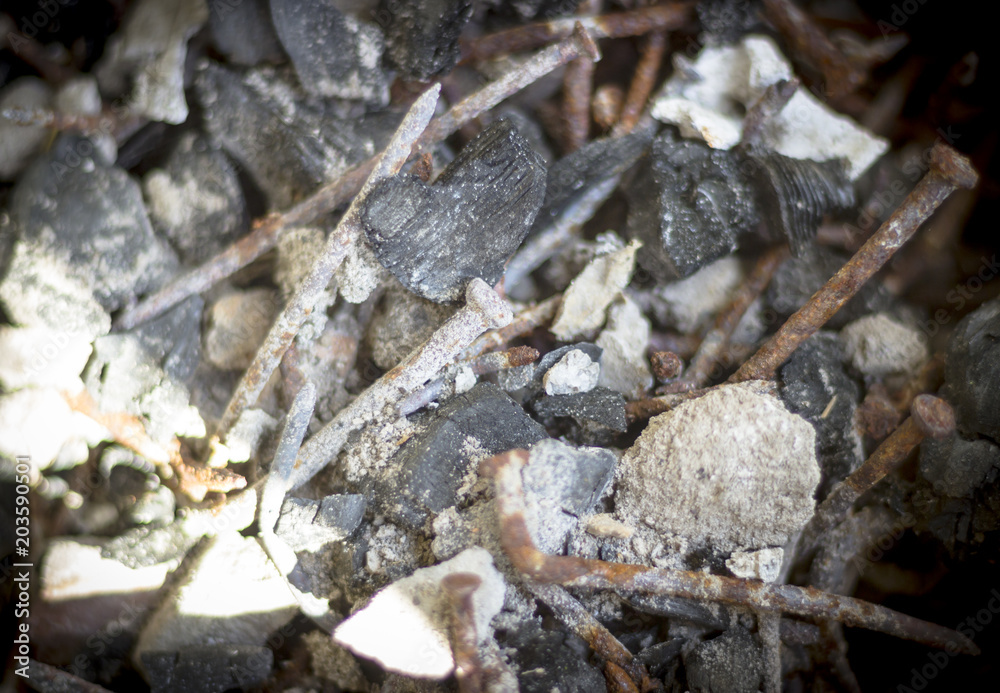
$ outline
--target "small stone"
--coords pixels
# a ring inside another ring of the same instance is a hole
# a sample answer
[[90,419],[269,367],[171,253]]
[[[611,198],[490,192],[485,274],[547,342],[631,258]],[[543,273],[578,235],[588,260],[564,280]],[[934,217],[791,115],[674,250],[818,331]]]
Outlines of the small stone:
[[468,392],[454,397],[433,413],[424,430],[406,442],[390,463],[398,471],[387,476],[385,492],[392,515],[409,527],[419,527],[430,513],[437,513],[454,504],[466,475],[475,471],[478,462],[495,454],[519,447],[527,447],[547,436],[545,429],[528,416],[520,406],[493,384],[482,381]]
[[187,531],[184,522],[171,522],[162,526],[145,525],[132,528],[106,542],[101,550],[101,557],[108,559],[112,559],[131,569],[136,570],[161,564],[177,565],[200,537]]
[[709,326],[716,316],[732,299],[737,289],[745,281],[745,273],[739,260],[733,256],[726,256],[706,265],[688,277],[654,288],[651,308],[658,322],[665,327],[673,328],[683,333],[700,332]]
[[746,629],[738,625],[730,628],[718,637],[700,643],[683,657],[687,678],[688,689],[694,693],[756,693],[760,690],[764,671],[764,654],[759,643]]
[[847,359],[855,369],[866,375],[880,377],[895,373],[915,373],[931,356],[924,336],[914,327],[901,323],[884,313],[862,317],[846,326],[841,332],[841,339]]
[[813,494],[821,476],[815,453],[815,430],[804,419],[787,411],[778,399],[759,392],[760,384],[752,382],[721,387],[651,419],[635,444],[626,451],[619,466],[615,516],[629,524],[644,522],[659,532],[679,534],[697,545],[711,546],[716,551],[748,550],[782,545],[811,518],[814,510]]
[[477,377],[472,369],[467,366],[461,366],[456,373],[454,380],[454,388],[455,394],[462,394],[472,389],[477,383]]
[[264,646],[269,633],[289,622],[298,611],[298,604],[280,575],[254,537],[244,537],[233,529],[210,538],[207,549],[193,561],[187,574],[179,578],[171,594],[147,622],[133,652],[133,660],[140,670],[144,670],[143,657],[146,652],[177,651],[185,648],[224,644],[235,646]]
[[251,67],[263,63],[280,63],[287,59],[272,23],[268,0],[240,0],[240,2],[221,4],[217,3],[210,6],[209,26],[215,47],[232,64]]
[[630,281],[637,252],[642,244],[633,241],[624,248],[595,258],[584,269],[565,292],[550,330],[561,342],[584,338],[592,334],[605,323],[605,310],[620,294]]
[[176,510],[176,498],[173,492],[166,486],[158,485],[155,489],[144,492],[136,500],[135,504],[127,510],[126,516],[129,522],[138,525],[154,525],[159,526],[167,524],[174,519]]
[[7,392],[30,386],[47,387],[73,393],[77,392],[83,387],[79,377],[92,352],[90,335],[55,330],[47,327],[29,327],[19,328],[5,325],[0,327],[0,353],[4,354],[0,362],[0,383]]
[[344,14],[329,0],[270,0],[271,15],[278,38],[291,59],[303,88],[317,97],[332,97],[360,100],[375,106],[386,106],[389,100],[388,81],[380,66],[384,45],[383,33],[376,27]]
[[339,293],[350,303],[359,304],[367,300],[377,287],[389,278],[390,274],[379,261],[371,247],[366,241],[360,239],[351,245],[343,261],[334,273]]
[[573,350],[580,350],[593,362],[599,364],[602,356],[602,350],[593,343],[584,342],[577,343],[563,346],[548,352],[533,364],[533,377],[530,383],[531,389],[535,394],[544,389],[544,379],[546,372]]
[[183,137],[169,155],[163,167],[151,171],[144,177],[143,186],[152,224],[172,242],[185,262],[197,264],[216,254],[248,229],[248,220],[241,186],[234,168],[223,152],[209,148],[205,142],[190,132]]
[[603,351],[599,385],[620,392],[628,399],[640,399],[653,385],[653,377],[646,354],[650,340],[651,326],[639,307],[626,295],[608,309],[607,325],[595,342]]
[[919,464],[921,476],[930,482],[937,493],[957,498],[970,497],[1000,469],[1000,446],[986,439],[969,440],[955,433],[941,441],[928,438],[921,442]]
[[599,693],[607,690],[605,679],[600,670],[588,663],[586,643],[578,637],[568,633],[557,626],[555,630],[544,630],[534,619],[528,619],[516,631],[507,633],[507,643],[514,648],[513,660],[518,670],[518,682],[521,693],[551,693],[555,691],[585,691]]
[[209,327],[205,335],[205,358],[219,369],[230,370],[245,369],[250,366],[257,351],[267,334],[280,307],[274,291],[264,288],[257,288],[244,291],[237,291],[224,296],[216,301],[209,310]]
[[478,640],[485,640],[490,634],[490,621],[502,609],[506,588],[503,578],[493,565],[493,559],[489,552],[481,548],[471,548],[443,563],[416,571],[410,576],[399,580],[377,593],[365,607],[340,624],[333,633],[334,641],[360,656],[375,660],[386,670],[420,678],[445,679],[455,669],[450,640],[450,616],[441,582],[444,577],[458,573],[471,573],[480,578],[481,584],[472,594],[474,621]]
[[213,644],[194,647],[185,647],[175,651],[147,651],[142,654],[142,662],[152,693],[186,693],[197,690],[203,693],[219,693],[259,686],[271,675],[275,653],[267,647],[251,646],[234,646],[226,644]]
[[595,537],[604,538],[608,538],[627,539],[634,534],[635,529],[615,519],[613,515],[609,513],[600,513],[589,516],[586,521],[586,531]]
[[463,28],[472,14],[473,9],[471,0],[421,0],[416,2],[396,3],[391,0],[382,0],[376,15],[380,19],[385,18],[384,26],[388,46],[386,52],[387,63],[401,72],[404,79],[416,81],[426,81],[436,75],[450,72],[460,57],[458,40]]
[[[0,119],[0,181],[12,181],[30,163],[32,156],[47,138],[49,131],[45,126],[23,126]],[[0,92],[0,111],[8,108],[29,110],[49,107],[52,99],[51,89],[41,80],[34,77],[21,77],[5,86]]]
[[955,408],[959,430],[970,434],[975,433],[1000,441],[1000,300],[994,299],[982,305],[959,322],[949,342],[946,356],[945,371],[946,389],[948,400]]
[[360,661],[347,650],[334,643],[327,633],[319,631],[313,631],[304,635],[303,640],[310,656],[312,671],[319,677],[335,685],[337,690],[350,691],[368,691],[369,684],[361,667]]
[[533,540],[541,551],[553,554],[564,553],[567,538],[576,526],[578,519],[590,511],[611,483],[617,457],[610,451],[602,448],[575,448],[554,439],[547,439],[534,444],[529,450],[530,460],[522,471],[525,493],[526,508],[525,519]]
[[550,395],[559,395],[590,391],[596,386],[601,372],[601,367],[599,363],[594,363],[587,354],[578,349],[572,349],[554,365],[546,371],[543,377],[545,392]]
[[735,551],[726,562],[726,567],[737,577],[762,580],[766,582],[775,582],[779,576],[784,556],[784,550],[780,547],[769,547],[753,551]]
[[325,244],[325,236],[322,229],[314,227],[293,227],[284,231],[278,239],[276,264],[274,278],[284,297],[292,297],[300,281],[311,269],[317,258],[321,253]]
[[545,180],[545,164],[508,120],[500,120],[488,127],[464,148],[430,187],[414,175],[396,175],[379,184],[365,201],[361,216],[367,238],[380,262],[408,289],[423,297],[439,303],[459,301],[469,280],[477,276],[492,286],[503,277],[504,264],[523,241],[543,201]]
[[297,552],[302,551],[316,552],[326,544],[348,538],[360,525],[367,503],[365,495],[345,494],[327,496],[321,501],[299,498],[286,498],[281,508],[281,513],[274,529],[276,535]]
[[582,425],[589,421],[619,432],[625,432],[627,428],[624,397],[618,392],[599,386],[589,391],[575,394],[551,396],[545,395],[532,402],[531,406],[541,419],[553,417],[571,417]]
[[408,291],[394,281],[380,303],[370,325],[366,338],[372,353],[372,359],[380,369],[389,370],[430,337],[454,312],[454,308],[440,305]]

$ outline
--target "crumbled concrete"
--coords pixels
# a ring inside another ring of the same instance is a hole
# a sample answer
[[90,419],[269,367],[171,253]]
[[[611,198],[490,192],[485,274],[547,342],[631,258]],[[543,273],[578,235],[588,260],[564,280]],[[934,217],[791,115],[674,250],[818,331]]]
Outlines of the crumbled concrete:
[[758,693],[763,679],[765,667],[762,647],[754,636],[741,626],[736,625],[728,629],[720,636],[700,643],[683,656],[687,677],[688,689],[693,693]]
[[597,385],[601,370],[600,364],[593,362],[586,353],[578,349],[572,349],[554,365],[546,371],[543,377],[545,392],[550,395],[559,395],[590,391]]
[[784,557],[784,550],[780,547],[769,547],[753,551],[735,551],[726,562],[726,567],[737,577],[762,580],[766,582],[774,582],[779,577]]
[[926,339],[916,328],[902,323],[883,313],[862,317],[847,326],[840,333],[847,361],[856,369],[867,376],[880,377],[895,373],[915,373],[930,357]]
[[87,335],[57,330],[46,327],[29,327],[19,328],[5,325],[0,327],[0,354],[4,355],[0,362],[0,382],[5,390],[11,391],[30,386],[52,387],[58,390],[75,393],[84,387],[79,377],[92,352],[91,341]]
[[179,559],[133,568],[128,567],[114,558],[102,558],[102,547],[106,540],[92,537],[62,537],[51,540],[45,552],[40,579],[40,596],[43,601],[55,602],[92,597],[100,595],[125,594],[155,591],[162,587],[169,573],[179,565]]
[[718,551],[746,550],[781,545],[814,514],[813,494],[821,476],[815,453],[815,431],[807,421],[787,411],[779,400],[761,392],[758,382],[723,386],[652,419],[635,444],[625,452],[619,467],[619,484],[616,496],[616,517],[629,524],[643,522],[661,532],[674,533]]
[[622,249],[596,258],[577,276],[565,292],[551,329],[552,333],[562,342],[590,336],[605,323],[605,310],[621,293],[630,280],[634,266],[636,254],[641,244],[635,240]]
[[257,288],[244,291],[237,291],[226,295],[216,301],[209,310],[209,327],[205,335],[205,358],[219,369],[230,370],[245,369],[250,366],[257,351],[267,334],[280,307],[274,292],[265,288]]
[[[43,126],[23,126],[0,119],[0,181],[13,181],[29,162],[33,154],[49,136],[49,129]],[[52,98],[51,88],[40,79],[33,77],[21,77],[5,86],[0,92],[0,110],[9,108],[28,109],[49,108]]]
[[[740,44],[705,47],[687,70],[678,69],[655,99],[652,113],[655,118],[678,126],[682,136],[705,140],[712,148],[729,149],[738,143],[742,134],[744,114],[763,94],[769,85],[794,77],[792,68],[770,37],[755,35],[744,37]],[[850,178],[856,179],[888,149],[888,142],[864,129],[848,118],[837,114],[817,99],[806,89],[800,88],[780,113],[773,117],[764,127],[761,146],[789,157],[819,161],[842,158],[848,162]]]
[[741,262],[734,256],[726,256],[715,261],[687,277],[656,288],[653,292],[652,309],[657,321],[665,327],[673,328],[683,333],[698,331],[710,324],[716,314],[729,303],[736,290],[746,278]]
[[51,466],[66,467],[85,462],[88,456],[88,447],[110,437],[102,426],[85,416],[73,411],[57,390],[50,388],[25,388],[10,394],[0,395],[0,458],[14,459],[19,456],[29,456],[33,470],[44,470]]
[[503,578],[493,565],[493,559],[489,552],[481,548],[472,548],[441,564],[418,570],[377,593],[365,607],[340,624],[334,632],[334,641],[360,656],[373,659],[389,671],[423,678],[442,679],[453,673],[454,663],[449,636],[449,614],[441,584],[443,577],[456,573],[473,573],[483,581],[472,595],[476,632],[480,641],[490,636],[490,621],[502,609],[506,588]]
[[380,284],[390,276],[389,272],[379,261],[371,247],[365,240],[360,239],[351,245],[343,261],[335,272],[335,276],[340,294],[349,302],[357,304],[364,302]]
[[425,341],[454,311],[453,307],[440,305],[411,293],[394,281],[391,287],[383,298],[367,332],[366,340],[372,351],[372,357],[378,367],[387,370],[395,366],[414,349]]
[[650,338],[651,325],[637,304],[624,295],[620,300],[611,305],[608,311],[607,325],[595,342],[603,350],[598,385],[620,392],[628,399],[640,399],[653,385],[653,377],[646,354]]

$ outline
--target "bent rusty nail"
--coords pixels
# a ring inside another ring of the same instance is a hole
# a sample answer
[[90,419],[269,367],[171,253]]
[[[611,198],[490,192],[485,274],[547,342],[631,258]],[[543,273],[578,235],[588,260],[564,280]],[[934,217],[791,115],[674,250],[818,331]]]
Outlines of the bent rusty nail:
[[375,420],[389,407],[396,407],[405,397],[421,388],[443,368],[450,363],[477,337],[487,329],[503,327],[511,322],[513,316],[507,303],[481,279],[475,277],[466,288],[466,303],[425,342],[399,364],[376,381],[301,447],[290,484],[292,490],[309,480],[340,452],[349,434]]
[[453,573],[444,577],[441,582],[450,610],[450,634],[455,667],[454,673],[459,686],[460,693],[481,693],[484,689],[484,672],[478,655],[473,594],[481,586],[481,578],[473,573]]
[[931,168],[890,217],[848,262],[794,314],[777,331],[728,381],[733,382],[760,379],[772,379],[776,371],[804,341],[818,330],[883,266],[947,197],[958,188],[972,188],[979,179],[969,160],[940,141],[932,149]]
[[640,116],[655,85],[667,46],[666,32],[658,31],[650,34],[643,49],[625,100],[618,123],[613,130],[613,135],[620,135],[630,133],[639,121]]
[[593,88],[594,62],[586,58],[578,58],[567,65],[564,75],[563,84],[563,117],[565,125],[564,153],[570,153],[580,148],[588,140],[590,128],[590,105]]
[[758,144],[765,130],[765,126],[783,109],[795,94],[800,85],[800,81],[797,77],[790,80],[781,80],[767,87],[764,93],[748,110],[744,119],[740,145],[744,147],[751,147]]
[[695,572],[664,569],[568,556],[552,556],[539,551],[533,543],[525,518],[526,507],[520,471],[528,461],[529,453],[519,448],[483,461],[480,473],[494,478],[496,506],[501,528],[501,546],[517,569],[530,580],[574,587],[657,594],[740,605],[759,611],[785,613],[811,619],[833,620],[941,648],[956,648],[963,653],[978,654],[980,649],[963,634],[871,603],[806,587],[734,578]]
[[267,336],[259,348],[252,364],[243,375],[220,421],[216,436],[223,438],[245,408],[255,403],[275,368],[324,291],[354,242],[363,233],[360,221],[361,206],[369,193],[379,182],[398,172],[409,156],[414,143],[428,125],[437,102],[440,88],[438,84],[429,89],[416,100],[389,142],[363,187],[328,238],[322,252],[308,273],[299,283],[293,295],[273,323]]

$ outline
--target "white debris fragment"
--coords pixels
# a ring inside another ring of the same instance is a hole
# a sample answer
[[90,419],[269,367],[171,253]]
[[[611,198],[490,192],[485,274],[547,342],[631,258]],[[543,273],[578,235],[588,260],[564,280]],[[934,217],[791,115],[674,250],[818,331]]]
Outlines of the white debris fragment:
[[593,536],[604,538],[611,538],[626,539],[632,536],[635,529],[615,519],[613,515],[609,513],[598,513],[590,516],[586,521],[586,531]]
[[550,395],[561,395],[588,392],[597,385],[601,370],[600,364],[593,362],[587,354],[579,349],[573,349],[566,354],[543,375],[543,382],[546,393]]
[[[677,125],[684,137],[702,139],[713,148],[730,149],[740,141],[744,113],[758,101],[770,85],[793,77],[792,67],[769,37],[748,35],[737,45],[705,47],[687,70],[675,70],[675,76],[668,80],[654,103],[652,114],[657,120]],[[847,161],[850,178],[857,179],[888,147],[888,142],[864,129],[845,116],[838,115],[804,89],[799,89],[781,112],[764,126],[761,140],[764,147],[790,157],[820,161],[841,157]]]
[[651,307],[660,323],[684,333],[701,330],[728,304],[736,289],[744,282],[745,274],[741,263],[734,255],[728,255],[700,269],[689,277],[656,288],[653,293],[654,297]]
[[821,476],[815,453],[815,430],[806,420],[787,411],[779,399],[762,393],[759,382],[723,386],[652,419],[635,444],[625,452],[618,470],[619,480],[615,515],[628,524],[644,522],[657,531],[685,536],[694,544],[710,545],[718,551],[748,550],[781,545],[814,514],[813,494]]
[[775,582],[779,577],[784,556],[784,550],[780,547],[769,547],[753,551],[739,551],[733,552],[730,558],[726,560],[726,567],[737,577],[762,580],[766,582]]
[[120,594],[125,595],[158,590],[164,583],[169,572],[178,567],[179,559],[136,568],[128,567],[116,559],[102,557],[102,545],[108,540],[91,537],[63,537],[50,540],[42,566],[40,597],[45,601],[54,602],[104,595]]
[[899,322],[883,313],[862,317],[844,327],[840,334],[846,358],[857,370],[866,375],[879,377],[899,372],[916,372],[930,357],[926,340],[916,328]]
[[641,243],[633,240],[626,247],[611,253],[594,258],[567,288],[551,329],[552,333],[561,341],[569,341],[587,337],[603,325],[607,306],[618,297],[630,280],[634,266],[636,253]]
[[57,461],[64,464],[77,464],[87,460],[88,445],[95,446],[102,440],[111,438],[106,430],[90,418],[72,410],[64,398],[54,388],[25,388],[9,394],[0,395],[0,458],[14,459],[20,456],[29,456],[33,471],[44,470]]
[[236,422],[226,436],[226,446],[228,450],[228,461],[238,463],[248,461],[257,451],[263,440],[277,429],[278,421],[260,408],[247,408],[240,415]]
[[339,290],[344,299],[351,303],[358,304],[364,302],[378,286],[383,281],[391,275],[377,259],[367,241],[360,239],[350,246],[344,260],[335,272],[335,276]]
[[410,576],[397,581],[375,594],[368,605],[340,624],[333,634],[334,641],[360,656],[373,659],[388,671],[421,678],[442,679],[450,675],[455,667],[449,637],[449,613],[441,583],[445,576],[456,573],[473,573],[483,581],[472,595],[475,626],[480,641],[490,636],[490,621],[503,607],[505,585],[503,578],[493,565],[492,555],[483,548],[475,547],[466,550],[446,562],[416,571]]
[[595,342],[603,351],[598,385],[618,391],[630,399],[641,398],[653,384],[653,378],[646,354],[650,338],[651,326],[639,307],[625,295],[621,300],[612,305],[608,312],[607,326]]
[[6,390],[11,391],[29,386],[52,387],[62,391],[76,393],[84,387],[79,377],[92,353],[91,341],[88,335],[38,326],[20,328],[0,325],[0,353],[4,356],[0,361],[0,382]]
[[477,384],[477,378],[472,369],[468,365],[464,365],[458,368],[454,381],[455,394],[462,394],[472,389]]

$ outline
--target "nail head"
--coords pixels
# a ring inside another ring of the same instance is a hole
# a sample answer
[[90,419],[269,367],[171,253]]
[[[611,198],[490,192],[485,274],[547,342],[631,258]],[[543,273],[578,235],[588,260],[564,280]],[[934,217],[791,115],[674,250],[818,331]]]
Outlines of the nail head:
[[949,436],[955,429],[956,422],[953,408],[944,400],[929,394],[923,394],[916,397],[911,406],[911,415],[918,427],[926,436],[939,439]]

